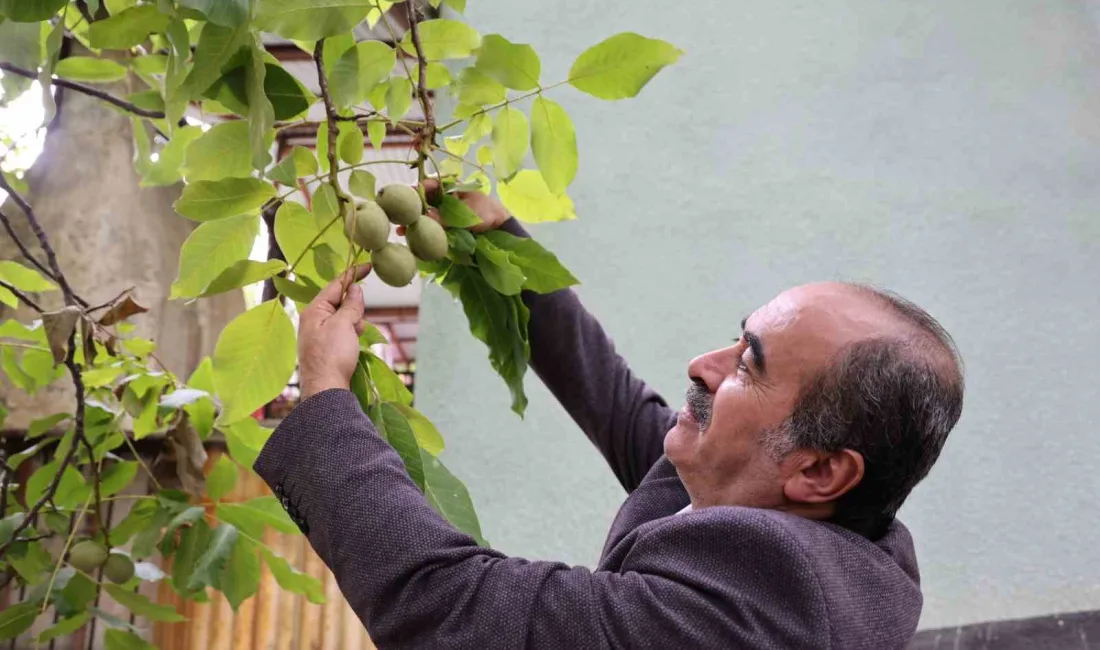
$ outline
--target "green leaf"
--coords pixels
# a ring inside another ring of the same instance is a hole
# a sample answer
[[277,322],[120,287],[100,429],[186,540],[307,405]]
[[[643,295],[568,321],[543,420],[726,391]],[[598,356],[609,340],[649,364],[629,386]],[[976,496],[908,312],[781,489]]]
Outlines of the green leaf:
[[6,553],[5,558],[28,585],[34,586],[42,583],[49,577],[49,573],[55,564],[54,559],[39,541],[21,542],[12,545]]
[[312,301],[316,296],[319,291],[313,288],[296,283],[279,276],[274,276],[272,280],[277,291],[281,294],[296,302],[306,304]]
[[531,144],[533,153],[547,187],[551,193],[560,194],[565,191],[576,175],[578,158],[575,129],[569,116],[561,106],[540,96],[534,100],[531,111],[532,120]]
[[[18,469],[20,465],[28,459],[36,454],[47,445],[51,444],[55,441],[48,439],[39,442],[9,457],[6,463],[7,467],[14,471]],[[7,540],[2,540],[2,535],[0,535],[0,544]]]
[[396,62],[396,53],[391,46],[376,40],[369,40],[357,44],[343,53],[332,67],[329,82],[333,99],[336,105],[342,108],[360,104],[366,100],[376,85],[388,78]]
[[429,505],[458,529],[474,538],[479,545],[488,546],[487,542],[483,539],[480,527],[473,504],[466,487],[436,458],[424,453],[423,466],[425,474],[425,495]]
[[296,186],[298,177],[316,174],[318,170],[318,162],[311,151],[301,146],[294,146],[289,154],[280,161],[268,174],[269,178],[291,187]]
[[70,413],[58,413],[32,421],[27,430],[25,437],[27,441],[38,437],[52,430],[58,424],[63,421],[72,417]]
[[236,527],[224,523],[217,526],[213,531],[209,545],[196,562],[192,573],[185,587],[190,591],[198,590],[213,584],[232,553],[238,539],[239,534]]
[[316,271],[313,264],[313,256],[308,247],[319,231],[313,217],[305,207],[298,203],[289,201],[282,204],[276,214],[275,223],[275,237],[286,258],[295,268],[296,273],[316,277]]
[[76,81],[93,82],[110,82],[122,79],[126,76],[127,72],[126,68],[112,60],[77,56],[60,60],[53,72],[59,77]]
[[275,117],[275,112],[271,102],[265,93],[266,68],[263,56],[265,52],[258,35],[254,35],[252,41],[252,61],[246,84],[246,92],[249,104],[248,120],[252,167],[262,172],[271,161],[270,150],[274,135],[273,128]]
[[38,602],[28,601],[8,607],[0,612],[0,640],[17,638],[30,628],[39,614],[40,606]]
[[203,135],[202,129],[197,126],[188,126],[175,129],[169,142],[159,152],[158,159],[151,164],[147,173],[141,181],[142,188],[172,185],[182,180],[184,158],[190,145]]
[[398,453],[405,465],[410,477],[423,492],[424,489],[424,471],[419,447],[414,433],[407,419],[395,405],[388,402],[372,406],[370,416],[380,433]]
[[0,260],[0,279],[25,292],[39,292],[52,291],[58,288],[56,284],[42,276],[39,272],[14,261],[6,260]]
[[442,0],[443,4],[451,8],[459,13],[464,13],[466,5],[466,0]]
[[0,15],[16,22],[36,22],[50,19],[66,4],[67,0],[0,0]]
[[[80,473],[70,465],[66,467],[53,500],[56,505],[61,508],[74,508],[82,504],[90,493],[90,488]],[[60,458],[41,467],[28,479],[25,498],[27,503],[35,503],[42,497],[51,482],[58,472]]]
[[324,604],[325,599],[321,582],[308,574],[296,570],[283,558],[277,555],[267,548],[261,550],[262,555],[276,581],[281,588],[292,593],[303,595],[313,604]]
[[180,17],[170,21],[165,37],[170,45],[169,58],[164,83],[164,91],[166,122],[170,124],[177,124],[181,121],[186,110],[190,96],[186,84],[188,71],[193,67],[189,62],[191,55],[190,34],[184,21]]
[[499,103],[505,100],[507,93],[506,87],[477,68],[473,67],[468,67],[461,72],[455,86],[458,99],[463,105],[482,106]]
[[197,221],[210,221],[245,214],[255,214],[261,206],[276,195],[276,190],[270,183],[254,178],[227,178],[219,181],[201,181],[189,184],[185,187],[181,196],[173,206],[179,214]]
[[239,538],[234,546],[231,554],[216,582],[216,586],[224,593],[234,611],[238,609],[241,603],[255,594],[258,590],[260,578],[260,558],[258,554],[258,546],[253,542],[244,538]]
[[130,631],[117,629],[108,629],[105,633],[105,650],[157,650],[156,646],[150,644],[139,636]]
[[152,32],[164,32],[169,27],[170,17],[161,13],[155,5],[142,5],[127,9],[104,20],[97,20],[89,26],[89,40],[95,49],[127,49],[141,44]]
[[522,302],[518,297],[503,296],[491,287],[476,269],[454,265],[443,280],[443,286],[460,298],[470,326],[471,333],[488,346],[491,365],[505,381],[512,393],[512,409],[522,415],[527,403],[523,385],[523,378],[526,372],[529,355],[529,347],[526,341],[523,313],[520,309]]
[[497,114],[492,132],[493,150],[493,163],[498,176],[503,179],[511,178],[519,169],[528,151],[530,138],[529,125],[526,116],[519,110],[510,107],[506,107]]
[[135,461],[119,461],[114,463],[101,474],[100,479],[100,493],[102,497],[113,496],[128,486],[132,481],[136,475],[139,464]]
[[349,191],[354,195],[361,198],[374,199],[376,196],[376,180],[373,174],[362,170],[355,170],[351,172],[348,184]]
[[207,496],[214,501],[219,501],[226,495],[231,492],[236,484],[238,476],[238,467],[229,457],[223,454],[219,457],[207,478]]
[[[54,586],[54,593],[59,594],[51,599],[58,613],[63,616],[71,616],[87,609],[94,600],[97,593],[97,585],[93,580],[82,574],[77,573],[70,567],[65,567],[59,571]],[[48,582],[39,587],[44,588],[48,587]]]
[[199,297],[214,280],[226,270],[249,255],[259,233],[259,219],[254,215],[247,214],[200,224],[188,237],[181,250],[178,276],[171,288],[170,299]]
[[[167,55],[161,54],[149,54],[147,55],[137,56],[129,60],[130,66],[140,75],[162,75],[166,73],[168,61]],[[159,96],[159,91],[147,91]]]
[[541,65],[538,55],[530,45],[512,43],[499,35],[491,34],[484,37],[476,61],[477,68],[506,87],[521,91],[531,90],[538,87],[541,70]]
[[246,418],[221,429],[226,435],[226,442],[229,448],[229,454],[233,456],[233,460],[250,469],[254,465],[268,438],[271,438],[272,430],[262,426],[253,418]]
[[574,63],[569,74],[569,83],[579,90],[600,99],[615,100],[634,97],[662,68],[677,61],[683,52],[672,45],[660,40],[647,38],[632,32],[624,32],[611,37],[583,52]]
[[198,560],[208,547],[212,536],[209,526],[203,521],[201,513],[199,519],[191,526],[183,529],[179,536],[179,547],[174,549],[174,533],[166,532],[165,539],[161,544],[161,550],[165,557],[172,556],[172,585],[180,594],[185,594],[195,591],[187,586],[194,572]]
[[399,120],[407,114],[412,102],[412,85],[409,79],[404,77],[398,77],[391,80],[386,96],[386,107],[388,117],[392,120]]
[[442,198],[438,208],[442,224],[447,227],[452,228],[468,228],[481,223],[481,220],[473,210],[467,206],[464,202],[457,198],[446,193]]
[[106,584],[102,587],[115,601],[135,614],[151,621],[162,622],[180,622],[188,619],[177,612],[173,606],[155,603],[143,595],[114,584]]
[[551,192],[541,174],[534,170],[522,170],[507,182],[501,182],[498,186],[498,193],[502,202],[512,215],[521,220],[533,223],[576,219],[573,201],[566,194],[555,194]]
[[37,643],[42,644],[46,643],[55,638],[60,637],[67,636],[74,633],[86,624],[91,615],[86,611],[61,620],[40,633],[37,638]]
[[[435,19],[419,22],[419,33],[423,51],[427,59],[432,60],[463,58],[471,55],[481,44],[481,38],[477,31],[465,23],[447,19]],[[405,52],[415,55],[416,51],[411,41],[411,34],[407,32],[401,46]]]
[[561,264],[557,257],[533,239],[517,237],[503,231],[495,230],[481,235],[499,248],[509,251],[511,261],[521,269],[526,278],[523,288],[538,293],[550,293],[579,284],[578,280]]
[[443,437],[433,423],[417,410],[407,405],[398,403],[393,405],[406,417],[420,447],[434,456],[440,454],[445,448]]
[[[13,19],[0,21],[0,59],[25,68],[36,69],[44,59],[43,43],[48,31],[48,23],[26,23],[18,22]],[[0,89],[5,102],[12,101],[22,95],[32,84],[33,80],[12,74],[4,74],[0,82]],[[9,2],[21,3],[21,0],[5,0]]]
[[370,121],[367,126],[369,139],[373,148],[377,150],[381,150],[386,134],[386,128],[385,123],[378,121]]
[[216,510],[218,519],[231,524],[251,537],[260,538],[264,532],[264,528],[269,526],[279,532],[287,534],[298,534],[299,530],[276,499],[271,496],[265,496],[252,499],[246,502],[232,503],[219,503]]
[[520,293],[526,279],[521,269],[512,263],[507,252],[495,246],[487,238],[477,238],[475,256],[478,263],[478,268],[484,278],[492,288],[504,295],[516,295]]
[[295,368],[296,354],[296,339],[293,325],[278,301],[269,301],[247,311],[233,320],[221,333],[213,357],[215,387],[224,407],[218,421],[222,423],[232,423],[244,418],[283,392]]
[[[431,90],[441,88],[447,86],[451,83],[451,75],[446,65],[436,62],[431,62],[427,64],[426,85],[426,89]],[[419,84],[419,66],[413,70],[413,77]]]
[[203,14],[209,22],[226,27],[236,27],[246,24],[249,18],[249,0],[178,0],[181,6],[193,9]]
[[122,546],[133,536],[143,531],[154,529],[158,532],[172,517],[171,513],[161,509],[155,500],[149,499],[144,499],[136,502],[124,519],[112,528],[110,532],[110,539],[113,546]]
[[342,121],[338,125],[337,151],[340,159],[345,162],[352,165],[360,163],[362,159],[364,150],[363,133],[354,122]]
[[231,120],[216,125],[196,139],[186,150],[183,174],[188,182],[205,181],[215,181],[227,178],[249,178],[253,171],[250,144],[250,121],[240,120]]
[[223,68],[240,49],[247,44],[248,30],[241,28],[235,29],[214,24],[206,24],[199,38],[194,55],[194,66],[182,84],[182,90],[188,99],[196,98],[205,93],[222,76]]
[[258,0],[254,24],[260,30],[274,33],[291,40],[312,41],[331,36],[337,36],[350,31],[366,18],[375,0]]
[[270,278],[286,270],[286,263],[280,260],[275,259],[262,262],[251,260],[241,260],[235,263],[220,274],[203,290],[201,297],[207,297],[247,286]]
[[380,358],[372,354],[368,354],[367,371],[382,400],[399,404],[412,404],[412,395],[400,377]]

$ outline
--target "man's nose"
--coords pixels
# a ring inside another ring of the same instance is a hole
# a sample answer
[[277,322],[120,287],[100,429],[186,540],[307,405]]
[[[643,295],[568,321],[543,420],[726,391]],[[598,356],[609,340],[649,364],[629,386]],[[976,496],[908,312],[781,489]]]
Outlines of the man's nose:
[[688,370],[689,377],[692,381],[705,386],[710,393],[716,393],[724,378],[729,374],[729,365],[733,355],[733,348],[727,348],[709,352],[695,358],[689,363]]

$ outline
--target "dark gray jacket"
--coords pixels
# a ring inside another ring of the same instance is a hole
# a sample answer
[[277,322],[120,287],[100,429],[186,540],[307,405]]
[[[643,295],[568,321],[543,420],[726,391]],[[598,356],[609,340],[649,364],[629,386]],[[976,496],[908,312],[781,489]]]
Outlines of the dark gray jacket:
[[596,570],[553,562],[530,562],[481,547],[438,516],[406,474],[400,458],[378,434],[350,391],[330,390],[306,400],[278,427],[256,462],[255,470],[280,495],[380,649],[633,649],[678,650],[683,648],[884,650],[904,648],[916,629],[922,601],[912,539],[897,521],[884,537],[873,542],[843,528],[774,511],[736,507],[715,507],[677,515],[690,501],[673,467],[663,455],[663,438],[676,416],[663,400],[630,372],[597,322],[569,290],[546,296],[529,295],[532,366],[607,460],[629,495],[613,523]]

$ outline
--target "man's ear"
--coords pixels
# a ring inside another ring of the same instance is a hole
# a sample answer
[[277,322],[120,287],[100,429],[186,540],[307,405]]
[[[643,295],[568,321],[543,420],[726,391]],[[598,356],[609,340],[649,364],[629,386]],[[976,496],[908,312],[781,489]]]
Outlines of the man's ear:
[[798,503],[823,503],[836,501],[858,485],[864,476],[864,459],[860,453],[848,449],[844,449],[836,452],[820,452],[801,450],[792,455],[791,459],[795,464],[792,473],[784,485],[784,494],[788,500]]

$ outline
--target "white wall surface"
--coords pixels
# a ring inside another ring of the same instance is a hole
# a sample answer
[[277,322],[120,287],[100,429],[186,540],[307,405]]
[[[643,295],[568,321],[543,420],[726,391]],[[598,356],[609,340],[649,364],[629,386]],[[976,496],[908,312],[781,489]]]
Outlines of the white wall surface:
[[[691,3],[473,0],[467,17],[482,31],[533,44],[543,56],[543,81],[563,79],[575,54],[612,33],[629,30],[672,41],[688,53],[634,100],[607,104],[564,87],[552,95],[574,115],[582,151],[579,177],[572,190],[580,220],[533,229],[585,283],[579,293],[638,371],[679,406],[689,358],[736,338],[740,318],[792,284],[831,278],[871,281],[898,291],[927,308],[955,335],[969,366],[966,410],[939,463],[902,512],[917,541],[926,598],[923,628],[1100,607],[1100,472],[1100,343],[1100,38],[1090,3],[1067,0],[933,0],[919,3],[875,0],[698,0]],[[507,553],[593,565],[623,494],[598,457],[551,396],[530,377],[531,406],[524,422],[509,412],[507,390],[489,368],[484,348],[467,334],[461,310],[436,286],[424,293],[417,402],[448,436],[446,458],[471,489],[490,542]]]

